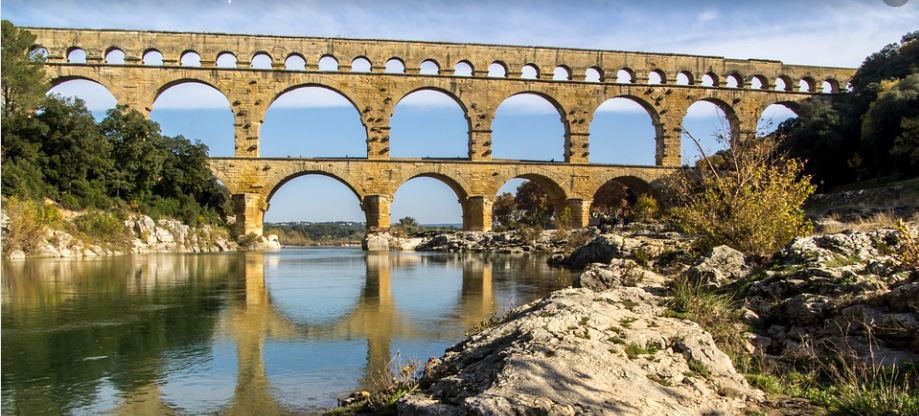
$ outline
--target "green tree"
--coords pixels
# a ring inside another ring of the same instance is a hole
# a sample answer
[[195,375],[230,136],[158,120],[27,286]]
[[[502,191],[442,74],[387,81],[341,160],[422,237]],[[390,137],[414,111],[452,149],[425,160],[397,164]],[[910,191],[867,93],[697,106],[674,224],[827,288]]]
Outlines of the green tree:
[[162,150],[160,143],[163,139],[157,123],[146,119],[138,111],[129,110],[122,104],[107,112],[107,117],[101,122],[100,127],[103,133],[113,145],[113,159],[120,173],[114,179],[114,186],[116,195],[127,200],[143,201],[153,196],[154,186],[160,178],[161,173],[166,156]]
[[909,141],[900,140],[897,153],[903,157],[895,158],[893,152],[894,142],[903,134],[903,119],[919,116],[919,72],[899,80],[882,82],[880,88],[877,99],[871,103],[862,121],[861,136],[866,148],[871,149],[871,163],[878,167],[881,173],[887,173],[879,167],[896,168],[901,172],[908,172],[912,164],[909,155],[916,149],[908,149]]
[[0,74],[0,83],[2,83],[2,113],[5,121],[11,115],[28,113],[39,106],[47,89],[47,80],[41,65],[45,57],[38,55],[29,56],[35,41],[35,36],[27,31],[18,28],[7,20],[2,20],[2,70]]
[[506,192],[497,196],[497,197],[493,205],[493,220],[499,228],[507,229],[513,227],[517,220],[519,219],[517,215],[518,212],[515,197],[510,193]]
[[523,212],[520,221],[529,225],[536,225],[545,226],[551,223],[552,216],[554,211],[550,203],[549,195],[541,185],[533,181],[527,181],[520,185],[517,189],[515,200],[518,209]]

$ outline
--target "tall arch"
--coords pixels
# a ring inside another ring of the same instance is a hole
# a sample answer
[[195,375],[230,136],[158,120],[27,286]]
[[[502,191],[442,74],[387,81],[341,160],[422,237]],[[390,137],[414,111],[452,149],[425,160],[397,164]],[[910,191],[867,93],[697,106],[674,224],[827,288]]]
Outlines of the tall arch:
[[208,146],[210,156],[235,156],[234,127],[234,117],[229,101],[221,91],[212,85],[199,80],[181,79],[163,85],[157,92],[151,107],[150,119],[159,123],[163,134],[172,136],[182,135],[192,141],[199,140]]
[[565,146],[568,135],[568,128],[561,105],[549,96],[537,92],[524,91],[506,98],[497,108],[492,124],[492,142],[493,158],[502,159],[564,161]]
[[[719,99],[711,98],[705,98],[694,103],[688,108],[682,122],[681,157],[683,164],[693,164],[701,157],[703,152],[709,156],[727,147],[730,135],[739,130],[739,121],[732,107]],[[699,146],[692,139],[692,137],[699,141]]]
[[262,156],[275,157],[353,157],[363,158],[367,156],[367,132],[357,107],[348,97],[339,91],[327,86],[315,84],[306,84],[293,87],[282,92],[275,97],[267,109],[260,131],[261,143],[260,147]]
[[621,96],[604,101],[595,111],[590,126],[590,163],[641,165],[653,166],[656,162],[657,141],[662,137],[661,125],[656,112],[651,105],[637,97]]
[[793,102],[776,102],[766,107],[763,111],[757,123],[757,127],[756,132],[757,136],[764,136],[773,133],[778,128],[780,124],[788,120],[798,117],[796,110],[798,106]]
[[114,108],[118,103],[116,98],[108,88],[98,81],[87,78],[78,78],[68,77],[66,78],[58,78],[51,81],[52,87],[47,91],[47,95],[57,95],[63,98],[79,99],[83,101],[85,106],[93,115],[96,120],[102,120],[105,116],[107,111]]
[[[431,88],[422,88],[413,91],[400,98],[394,108],[390,123],[390,156],[395,157],[442,157],[465,158],[468,154],[469,133],[471,126],[467,110],[459,99],[448,91]],[[437,126],[436,130],[431,128]]]

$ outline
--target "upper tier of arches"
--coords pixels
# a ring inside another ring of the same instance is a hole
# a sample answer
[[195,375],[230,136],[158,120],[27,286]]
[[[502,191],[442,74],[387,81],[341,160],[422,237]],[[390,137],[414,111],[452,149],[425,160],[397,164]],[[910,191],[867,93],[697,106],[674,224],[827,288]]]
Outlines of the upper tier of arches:
[[[482,77],[495,76],[495,63],[503,69],[501,77],[562,82],[576,81],[609,83],[679,85],[678,76],[684,73],[689,85],[702,87],[794,91],[814,93],[832,93],[844,88],[854,73],[853,69],[790,65],[775,61],[730,59],[717,57],[649,53],[445,43],[211,34],[28,28],[38,36],[33,50],[43,50],[49,62],[60,63],[117,64],[105,58],[109,52],[116,50],[124,54],[123,63],[129,65],[155,61],[164,66],[197,65],[207,68],[217,67],[218,56],[229,53],[237,58],[236,68],[319,71],[322,58],[330,58],[341,64],[365,59],[371,73],[419,74],[433,76],[465,76]],[[339,64],[334,71],[349,72],[352,66]],[[303,62],[303,67],[287,65],[292,57]],[[161,59],[146,59],[149,53],[160,55]],[[184,60],[185,56],[198,56],[199,60]],[[392,68],[397,61],[399,69]]]

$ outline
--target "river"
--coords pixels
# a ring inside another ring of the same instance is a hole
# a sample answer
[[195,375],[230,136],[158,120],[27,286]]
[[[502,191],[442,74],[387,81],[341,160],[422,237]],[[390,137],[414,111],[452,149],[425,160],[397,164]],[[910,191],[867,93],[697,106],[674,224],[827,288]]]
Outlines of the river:
[[199,414],[204,413],[261,414],[312,413],[332,406],[351,391],[370,388],[394,366],[443,354],[445,348],[462,339],[465,332],[494,313],[532,300],[572,283],[572,272],[547,267],[542,256],[397,252],[373,254],[350,248],[288,248],[268,253],[174,254],[110,257],[88,260],[32,259],[2,264],[2,414]]

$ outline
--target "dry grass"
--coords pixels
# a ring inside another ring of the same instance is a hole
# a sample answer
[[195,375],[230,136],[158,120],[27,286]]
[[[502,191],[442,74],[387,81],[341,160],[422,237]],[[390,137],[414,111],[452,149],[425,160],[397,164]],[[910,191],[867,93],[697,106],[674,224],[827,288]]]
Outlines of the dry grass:
[[[864,218],[849,222],[843,222],[840,217],[834,214],[826,217],[833,221],[824,225],[820,232],[823,234],[832,234],[847,231],[869,232],[881,228],[894,229],[899,218],[894,216],[891,212],[881,212],[867,218]],[[919,220],[919,213],[914,218]]]

